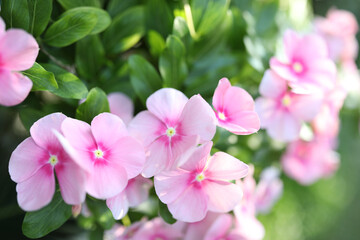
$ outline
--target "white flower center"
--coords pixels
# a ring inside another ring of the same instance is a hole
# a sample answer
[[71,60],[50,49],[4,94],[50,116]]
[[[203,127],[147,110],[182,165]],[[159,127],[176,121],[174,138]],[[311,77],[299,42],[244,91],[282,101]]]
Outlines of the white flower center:
[[201,173],[197,175],[195,179],[196,179],[196,181],[200,182],[204,180],[205,179],[205,175],[202,173]]
[[55,155],[50,155],[50,157],[48,161],[52,166],[55,166],[58,162],[57,156]]
[[166,131],[166,135],[169,137],[171,137],[175,135],[176,134],[176,130],[172,127],[168,128]]
[[292,67],[294,72],[296,73],[300,73],[303,72],[304,68],[302,64],[298,62],[294,62],[296,63],[293,63]]
[[97,158],[102,158],[104,156],[104,152],[99,149],[98,149],[93,152],[96,159]]
[[220,112],[219,111],[218,116],[219,119],[224,121],[225,119],[226,121],[226,117],[224,113]]

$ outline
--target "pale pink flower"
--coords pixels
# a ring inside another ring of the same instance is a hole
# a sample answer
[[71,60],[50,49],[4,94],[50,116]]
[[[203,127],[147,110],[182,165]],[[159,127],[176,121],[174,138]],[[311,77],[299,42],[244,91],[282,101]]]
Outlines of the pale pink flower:
[[115,196],[106,200],[107,205],[111,211],[115,219],[121,219],[127,214],[129,207],[134,207],[139,205],[143,202],[147,200],[149,194],[149,190],[153,185],[152,181],[141,176],[138,176],[129,180],[127,185],[125,189],[121,192]]
[[273,138],[280,141],[291,141],[296,140],[299,136],[301,126],[304,121],[311,121],[319,111],[322,103],[322,94],[297,94],[289,90],[286,83],[286,80],[277,75],[274,71],[267,70],[261,82],[259,91],[262,96],[255,100],[256,111],[258,112],[261,123],[261,127],[267,129],[268,134]]
[[170,225],[166,223],[160,218],[155,218],[147,222],[141,226],[141,228],[136,231],[132,239],[133,240],[155,240],[159,239],[164,240],[178,240],[182,239],[183,235],[182,228],[183,228],[182,223],[178,222],[172,225]]
[[215,109],[216,113],[218,127],[219,126],[231,132],[238,135],[246,135],[251,134],[258,131],[260,127],[260,121],[258,116],[254,108],[254,101],[250,94],[243,89],[239,87],[232,86],[227,78],[222,78],[219,83],[214,93],[213,100],[213,105]]
[[320,36],[313,34],[309,34],[304,36],[300,36],[293,31],[289,30],[285,32],[283,42],[284,42],[285,56],[283,60],[273,57],[270,61],[270,66],[272,70],[281,77],[285,79],[293,90],[293,92],[300,93],[306,93],[326,91],[333,88],[336,78],[336,67],[333,61],[329,57],[326,43]]
[[142,221],[136,222],[127,227],[124,226],[116,223],[111,229],[104,232],[104,240],[133,240],[133,237],[138,230],[146,223],[146,219],[144,218],[140,220]]
[[264,214],[268,213],[273,206],[278,200],[281,196],[283,191],[283,182],[279,178],[280,173],[278,169],[274,167],[268,167],[262,171],[259,182],[254,193],[256,213],[260,213]]
[[176,170],[165,172],[165,171],[155,177],[154,183],[156,192],[160,200],[167,205],[173,217],[181,221],[188,222],[195,222],[204,219],[208,211],[217,212],[228,212],[232,210],[242,197],[241,187],[228,181],[239,179],[247,175],[248,170],[248,166],[239,160],[223,152],[217,152],[210,158],[210,151],[212,146],[212,142],[208,142],[199,147],[191,154],[186,162]]
[[38,55],[39,47],[34,37],[23,30],[19,29],[11,29],[7,31],[5,29],[5,22],[0,18],[0,90],[1,88],[0,97],[0,105],[11,106],[21,103],[28,95],[33,85],[31,80],[20,73],[16,72],[26,70],[32,67]]
[[200,137],[200,142],[210,141],[214,136],[216,129],[216,120],[214,112],[205,100],[199,95],[195,95],[189,99],[181,92],[175,89],[165,88],[157,91],[148,98],[146,102],[148,110],[140,112],[129,124],[129,132],[135,137],[140,140],[147,149],[147,158],[143,172],[143,176],[150,177],[155,175],[166,169],[170,169],[176,166],[175,160],[182,154],[193,147],[197,145]]
[[118,92],[114,92],[107,95],[108,100],[110,109],[110,112],[118,116],[123,120],[126,125],[130,124],[128,123],[132,120],[134,113],[134,105],[131,99],[126,95],[122,93]]
[[67,203],[73,205],[82,203],[85,199],[85,176],[83,172],[64,150],[54,134],[53,130],[61,131],[61,125],[66,118],[65,114],[59,113],[53,113],[36,121],[32,126],[30,130],[31,136],[23,141],[14,151],[11,156],[9,164],[9,172],[12,180],[17,183],[16,189],[18,202],[21,208],[27,211],[32,211],[40,209],[50,202],[55,192],[55,172],[57,177],[63,199]]
[[78,164],[80,166],[86,170],[86,191],[91,195],[97,198],[104,199],[112,197],[121,192],[128,185],[128,180],[137,176],[142,170],[145,159],[145,155],[143,147],[139,142],[128,134],[126,127],[122,120],[116,115],[109,113],[101,113],[93,119],[90,125],[82,121],[70,118],[65,119],[62,124],[61,129],[65,138],[60,138],[65,149]]
[[294,179],[298,182],[303,185],[308,185],[313,183],[321,178],[327,177],[333,174],[337,169],[339,164],[339,160],[338,155],[334,152],[332,150],[328,143],[317,139],[315,139],[310,142],[299,140],[291,143],[288,147],[286,152],[282,158],[281,162],[283,167],[284,172],[290,177]]

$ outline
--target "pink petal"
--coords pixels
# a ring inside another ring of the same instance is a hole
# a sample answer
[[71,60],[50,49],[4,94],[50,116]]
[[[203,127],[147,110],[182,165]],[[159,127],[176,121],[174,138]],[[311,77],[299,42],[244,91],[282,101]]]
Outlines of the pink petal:
[[144,178],[140,176],[136,177],[136,178],[129,180],[129,182],[125,190],[125,191],[129,204],[130,207],[134,207],[139,205],[143,202],[147,200],[149,195],[149,189],[153,186],[153,182],[149,179]]
[[164,88],[157,91],[148,97],[147,102],[146,100],[146,105],[149,111],[157,117],[163,122],[169,125],[176,124],[178,121],[185,105],[187,103],[188,99],[183,93],[175,89],[169,88]]
[[218,217],[208,230],[204,238],[204,240],[215,240],[222,239],[222,238],[226,239],[227,232],[229,231],[232,226],[232,223],[233,219],[231,215],[227,214],[223,214]]
[[267,127],[267,131],[268,133],[272,138],[277,140],[286,142],[291,141],[298,139],[300,131],[301,125],[301,120],[296,119],[296,118],[289,113],[285,112],[278,111],[275,115],[274,113],[272,124]]
[[19,144],[12,154],[10,158],[9,165],[9,170],[10,176],[13,181],[18,183],[26,180],[35,174],[44,164],[41,160],[49,158],[48,152],[36,145],[36,144],[31,137],[29,137]]
[[240,186],[232,183],[221,181],[214,182],[210,181],[207,181],[203,183],[203,188],[209,199],[208,203],[208,207],[210,211],[219,212],[228,212],[234,209],[237,204],[241,201],[243,194],[242,190]]
[[[293,73],[293,72],[289,64],[290,63],[284,63],[280,61],[274,57],[273,56],[270,60],[270,67],[272,71],[280,77],[290,82],[296,82],[298,79],[297,75]],[[269,92],[268,90],[267,92]]]
[[19,73],[13,73],[7,70],[3,69],[1,70],[0,71],[0,87],[1,91],[0,96],[0,104],[6,106],[13,106],[18,104],[25,100],[25,99],[28,95],[31,89],[33,84],[31,80],[28,78]]
[[110,112],[118,116],[123,120],[127,126],[133,117],[134,113],[134,105],[131,99],[126,95],[122,93],[119,92],[109,93],[108,98],[110,108]]
[[214,108],[219,110],[224,108],[224,96],[226,92],[231,86],[231,85],[228,79],[227,78],[224,78],[220,79],[217,87],[215,90],[212,101]]
[[260,97],[255,100],[255,106],[256,112],[257,112],[260,119],[261,127],[264,128],[268,127],[272,123],[274,114],[276,113],[277,105],[278,104],[277,101],[269,98],[267,98]]
[[189,185],[189,178],[191,177],[190,173],[187,172],[183,170],[180,169],[176,171],[166,171],[156,176],[155,175],[154,182],[155,190],[157,195],[162,202],[166,204],[170,203],[174,201],[186,190]]
[[94,164],[94,170],[88,176],[86,182],[86,191],[94,197],[101,199],[105,199],[113,197],[118,194],[125,189],[128,182],[128,177],[126,171],[123,167],[111,162],[105,163]]
[[[254,101],[251,95],[245,90],[239,87],[230,87],[226,92],[224,96],[224,111],[229,115],[243,111],[250,111],[254,110]],[[220,111],[220,108],[216,110]]]
[[254,111],[241,111],[243,112],[238,112],[234,114],[229,115],[227,120],[225,121],[218,121],[218,125],[223,128],[235,134],[240,135],[248,135],[257,132],[260,128],[260,120],[258,114]]
[[301,39],[295,31],[291,30],[286,30],[283,37],[284,49],[288,60],[291,60],[293,57],[298,47],[298,45]]
[[18,203],[21,208],[26,211],[34,211],[39,209],[49,204],[54,194],[55,190],[55,180],[53,170],[49,163],[38,170],[36,173],[26,180],[20,183],[18,183],[16,187]]
[[204,237],[208,230],[220,215],[219,213],[209,212],[207,212],[206,217],[202,220],[198,222],[188,224],[184,238],[184,240],[204,239]]
[[60,147],[60,145],[59,141],[53,132],[53,130],[57,130],[57,131],[61,132],[61,125],[63,121],[67,118],[64,114],[60,113],[52,113],[40,119],[33,124],[30,129],[30,133],[33,139],[36,143],[39,146],[45,149],[48,149],[56,147]]
[[210,152],[213,145],[213,141],[208,141],[210,142],[205,143],[198,147],[194,149],[194,150],[187,160],[184,164],[180,166],[180,168],[191,172],[196,170],[201,172],[205,167],[208,160],[209,155],[210,157]]
[[39,51],[39,47],[34,37],[23,30],[19,29],[9,29],[0,39],[0,51],[1,53],[0,64],[3,68],[15,71],[22,71],[31,68],[35,62]]
[[5,23],[1,17],[0,18],[0,38],[5,32],[6,28]]
[[[77,164],[73,163],[71,159],[69,159],[65,162],[60,162],[55,166],[55,170],[57,178],[59,183],[61,194],[64,200],[67,204],[74,205],[80,204],[85,201],[86,194],[85,189],[85,173]],[[63,161],[65,159],[60,159]]]
[[195,95],[187,102],[181,115],[179,127],[184,135],[199,135],[201,141],[210,141],[215,134],[216,130],[216,120],[214,112],[211,108],[209,104],[199,95]]
[[291,106],[289,109],[294,116],[298,119],[306,121],[310,121],[314,119],[315,117],[320,111],[323,102],[323,98],[320,94],[306,95],[308,94],[304,95],[296,94],[298,95],[293,95],[291,99]]
[[148,155],[146,160],[144,166],[142,174],[144,177],[148,178],[160,173],[162,171],[166,168],[168,167],[169,163],[171,160],[171,151],[169,143],[168,138],[167,136],[162,136],[151,144],[148,149]]
[[118,194],[117,195],[106,200],[106,203],[113,215],[114,219],[118,220],[123,218],[127,213],[129,208],[129,203],[127,199],[126,195],[124,191],[123,191]]
[[179,166],[183,164],[182,159],[186,154],[189,151],[197,146],[199,142],[199,136],[195,135],[189,136],[184,136],[176,135],[178,136],[173,136],[171,139],[171,162],[169,168],[169,169],[178,167]]
[[126,137],[120,138],[118,142],[114,145],[112,150],[111,148],[111,154],[107,160],[114,162],[123,167],[126,171],[128,178],[133,178],[140,174],[143,169],[146,157],[145,158],[145,154],[144,147],[136,140],[132,137],[128,136]]
[[75,119],[70,118],[66,118],[63,122],[61,128],[62,131],[65,137],[74,148],[78,150],[82,150],[86,151],[91,147],[96,146],[96,143],[94,138],[93,137],[90,125],[85,122]]
[[94,118],[91,123],[91,131],[93,136],[95,140],[98,145],[104,145],[108,148],[111,148],[117,144],[120,138],[128,135],[126,127],[122,120],[117,116],[113,114],[109,113],[101,113]]
[[287,85],[286,80],[278,76],[274,71],[270,70],[266,70],[266,71],[260,84],[259,91],[262,96],[275,99],[281,97],[287,90]]
[[228,154],[223,152],[217,152],[210,158],[205,174],[207,177],[207,171],[210,175],[208,177],[212,179],[221,180],[236,180],[245,177],[248,173],[249,169],[248,165]]
[[310,63],[315,59],[324,58],[328,58],[328,49],[326,43],[323,38],[316,34],[310,34],[303,36],[297,46],[296,51],[294,51],[294,55],[293,58],[299,58],[304,60],[308,63]]
[[208,198],[204,192],[200,189],[199,189],[194,186],[190,186],[173,202],[169,203],[168,206],[169,210],[175,219],[186,222],[196,222],[201,220],[205,218],[208,207]]
[[151,143],[161,136],[166,134],[166,129],[167,129],[164,123],[160,121],[157,117],[148,111],[143,111],[138,114],[135,117],[130,123],[129,126],[129,131],[130,135],[142,142],[145,147],[149,146]]

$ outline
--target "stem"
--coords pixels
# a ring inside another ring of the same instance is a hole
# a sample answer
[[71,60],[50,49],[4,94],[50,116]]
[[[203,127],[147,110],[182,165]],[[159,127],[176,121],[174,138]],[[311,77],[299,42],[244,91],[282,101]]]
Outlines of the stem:
[[74,67],[72,66],[66,65],[62,63],[62,62],[57,59],[47,51],[43,45],[40,45],[40,49],[45,55],[49,57],[49,59],[55,63],[57,65],[64,69],[65,69],[70,72],[74,74],[76,74],[76,71]]
[[189,30],[190,34],[194,40],[198,38],[198,35],[196,33],[193,20],[190,6],[188,0],[183,0],[184,4],[184,8],[186,20]]

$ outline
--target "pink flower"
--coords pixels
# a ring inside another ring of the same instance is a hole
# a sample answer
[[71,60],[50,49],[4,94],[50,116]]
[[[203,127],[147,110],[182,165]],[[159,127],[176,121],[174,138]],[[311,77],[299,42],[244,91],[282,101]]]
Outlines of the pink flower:
[[313,141],[307,142],[300,140],[294,142],[289,145],[288,148],[281,161],[284,171],[288,176],[294,179],[298,182],[303,185],[308,185],[313,183],[319,179],[329,176],[338,168],[339,161],[338,157],[336,153],[332,151],[328,143],[315,139]]
[[9,172],[12,180],[18,184],[16,188],[18,201],[21,208],[27,211],[32,211],[40,209],[50,202],[55,192],[55,172],[57,177],[63,199],[67,203],[73,205],[79,204],[85,200],[85,177],[82,170],[77,165],[67,154],[53,133],[53,129],[61,132],[60,127],[66,116],[61,113],[54,113],[42,118],[34,123],[30,130],[31,136],[23,141],[14,151],[11,156],[9,164]]
[[255,203],[256,212],[265,214],[268,213],[275,203],[281,197],[283,189],[283,182],[279,178],[280,173],[278,169],[274,167],[268,167],[262,171],[259,182],[254,193]]
[[210,151],[212,146],[212,142],[208,142],[194,150],[185,163],[177,169],[172,171],[164,172],[156,176],[154,183],[156,192],[160,200],[167,205],[173,217],[181,221],[188,222],[194,222],[202,220],[208,211],[217,212],[230,212],[242,198],[242,192],[239,186],[228,181],[245,177],[248,171],[248,166],[239,160],[223,152],[217,152],[210,158]]
[[1,88],[0,97],[0,105],[11,106],[21,103],[28,95],[32,87],[32,81],[28,78],[21,74],[15,71],[23,71],[32,67],[37,57],[39,49],[37,42],[32,36],[23,30],[19,29],[12,29],[5,31],[5,22],[0,18],[0,90]]
[[127,126],[132,119],[134,114],[134,106],[132,100],[126,95],[122,93],[118,92],[114,92],[109,94],[108,95],[108,99],[110,110],[110,112],[118,116],[123,120]]
[[216,121],[214,113],[212,109],[200,95],[196,95],[189,99],[181,92],[177,90],[168,88],[164,88],[157,91],[148,98],[146,104],[149,111],[142,111],[133,119],[129,125],[129,130],[132,135],[141,141],[148,151],[147,158],[143,172],[143,176],[148,177],[154,176],[165,169],[169,169],[177,165],[175,161],[180,155],[198,144],[199,137],[201,142],[210,141],[214,136],[216,129]]
[[61,140],[66,150],[79,165],[86,170],[86,191],[91,195],[97,198],[104,199],[112,197],[120,193],[128,184],[128,180],[137,176],[142,170],[145,159],[144,149],[140,143],[128,134],[126,127],[122,120],[117,116],[110,113],[101,113],[92,120],[91,125],[79,120],[68,118],[63,121],[61,128],[65,139]]
[[179,222],[172,225],[170,225],[166,223],[160,218],[156,218],[143,224],[139,230],[137,230],[132,239],[135,240],[155,240],[159,239],[164,240],[177,240],[182,238],[183,237],[182,228],[182,223]]
[[222,127],[235,134],[240,135],[246,135],[251,134],[258,131],[260,127],[260,121],[258,116],[254,109],[254,101],[250,95],[243,89],[239,87],[233,87],[227,78],[222,78],[219,82],[218,86],[215,91],[213,98],[213,105],[215,109],[216,113],[217,121],[218,126]]
[[322,103],[322,94],[297,94],[288,90],[286,83],[286,80],[277,75],[274,71],[267,70],[261,82],[259,91],[262,97],[257,98],[255,102],[256,110],[258,112],[261,122],[263,128],[267,129],[268,134],[273,138],[280,141],[292,141],[298,138],[301,126],[304,121],[311,121],[319,111]]
[[121,219],[127,214],[129,207],[134,207],[139,205],[143,202],[147,200],[149,194],[149,190],[153,185],[151,180],[145,178],[138,176],[129,180],[128,184],[124,190],[115,196],[106,200],[107,205],[113,214],[115,219]]
[[330,89],[333,87],[336,79],[336,67],[333,61],[329,57],[326,43],[320,36],[313,34],[303,36],[299,36],[293,31],[289,30],[285,32],[284,39],[285,57],[282,61],[274,57],[270,60],[270,66],[273,71],[281,77],[287,80],[289,85],[293,90],[293,92],[300,93],[306,93],[322,91]]

